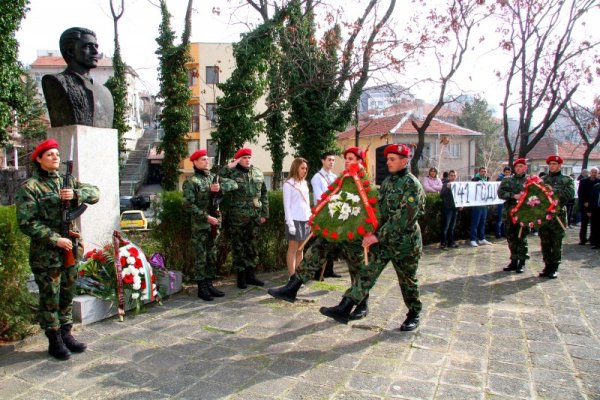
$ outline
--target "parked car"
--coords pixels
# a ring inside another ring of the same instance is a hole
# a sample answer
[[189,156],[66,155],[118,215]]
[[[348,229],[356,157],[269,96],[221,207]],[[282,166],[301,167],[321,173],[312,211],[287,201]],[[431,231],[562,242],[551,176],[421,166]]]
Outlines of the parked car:
[[131,201],[132,207],[135,209],[146,210],[150,207],[151,203],[151,200],[149,195],[137,195],[133,197],[132,196]]
[[131,202],[132,196],[120,196],[120,212],[121,212],[132,209],[132,204]]
[[123,230],[146,230],[148,227],[148,222],[145,216],[143,211],[137,210],[128,210],[130,211],[125,211],[121,214],[120,223],[120,228]]

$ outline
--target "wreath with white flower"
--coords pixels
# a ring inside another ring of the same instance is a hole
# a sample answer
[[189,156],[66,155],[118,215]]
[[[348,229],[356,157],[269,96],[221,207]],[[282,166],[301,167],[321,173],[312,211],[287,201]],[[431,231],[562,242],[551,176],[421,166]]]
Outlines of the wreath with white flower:
[[119,249],[120,262],[122,269],[122,279],[124,290],[126,297],[132,300],[135,305],[136,310],[139,310],[144,301],[154,301],[159,294],[156,284],[156,279],[151,267],[141,249],[132,243],[129,243]]

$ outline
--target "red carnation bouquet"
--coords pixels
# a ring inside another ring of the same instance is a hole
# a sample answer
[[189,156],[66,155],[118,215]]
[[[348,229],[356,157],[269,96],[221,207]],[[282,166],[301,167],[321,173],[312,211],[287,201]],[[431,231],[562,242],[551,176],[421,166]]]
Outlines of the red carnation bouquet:
[[533,228],[553,219],[556,218],[564,230],[565,228],[557,214],[557,209],[558,199],[554,198],[554,194],[550,188],[544,184],[539,176],[528,176],[520,197],[516,205],[509,212],[513,224],[519,224],[521,227],[520,235],[523,227]]

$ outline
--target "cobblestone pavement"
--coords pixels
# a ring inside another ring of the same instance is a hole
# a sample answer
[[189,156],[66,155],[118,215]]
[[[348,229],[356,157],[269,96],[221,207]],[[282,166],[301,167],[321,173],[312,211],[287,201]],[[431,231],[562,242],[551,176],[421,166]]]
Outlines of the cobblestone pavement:
[[[290,304],[270,298],[263,287],[240,291],[229,283],[223,286],[228,296],[208,304],[196,298],[194,292],[178,295],[136,317],[128,316],[122,324],[115,319],[76,328],[76,336],[88,342],[89,350],[62,363],[47,357],[45,337],[41,335],[0,358],[0,399],[51,399],[372,399],[391,398],[414,399],[600,399],[600,252],[577,244],[577,229],[570,230],[559,279],[548,281],[536,277],[542,265],[538,237],[530,237],[531,259],[524,274],[516,275],[501,271],[508,262],[506,242],[497,240],[494,245],[475,248],[465,246],[445,252],[432,245],[426,248],[419,272],[425,309],[418,332],[398,332],[406,312],[392,267],[386,270],[371,295],[371,311],[367,319],[341,326],[318,313],[319,306],[337,304],[348,282],[348,276],[311,285],[300,292],[300,301]],[[281,284],[287,279],[281,274],[267,276],[267,287]],[[344,272],[344,264],[336,265],[337,272]]]

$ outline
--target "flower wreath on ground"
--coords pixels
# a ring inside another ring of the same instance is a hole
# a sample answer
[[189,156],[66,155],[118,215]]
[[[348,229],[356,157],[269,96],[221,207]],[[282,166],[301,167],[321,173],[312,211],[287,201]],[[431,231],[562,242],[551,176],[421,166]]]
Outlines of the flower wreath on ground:
[[329,186],[327,191],[323,193],[318,203],[312,210],[312,214],[309,220],[313,235],[322,237],[331,242],[362,240],[362,237],[375,231],[378,225],[377,202],[377,190],[371,185],[365,168],[358,164],[353,164],[346,170]]
[[160,301],[161,297],[159,293],[154,273],[141,248],[133,243],[125,239],[121,239],[116,253],[114,244],[106,244],[100,249],[95,249],[86,253],[84,259],[79,266],[79,276],[77,282],[79,294],[89,294],[102,299],[119,303],[119,309],[132,308],[138,313],[145,302]]
[[518,235],[521,236],[522,228],[525,227],[533,228],[538,227],[554,218],[562,225],[563,225],[556,213],[557,211],[556,207],[558,203],[558,199],[553,198],[554,194],[548,186],[544,185],[542,179],[538,176],[528,176],[520,197],[515,207],[512,208],[509,213],[513,224],[518,224],[522,227]]

